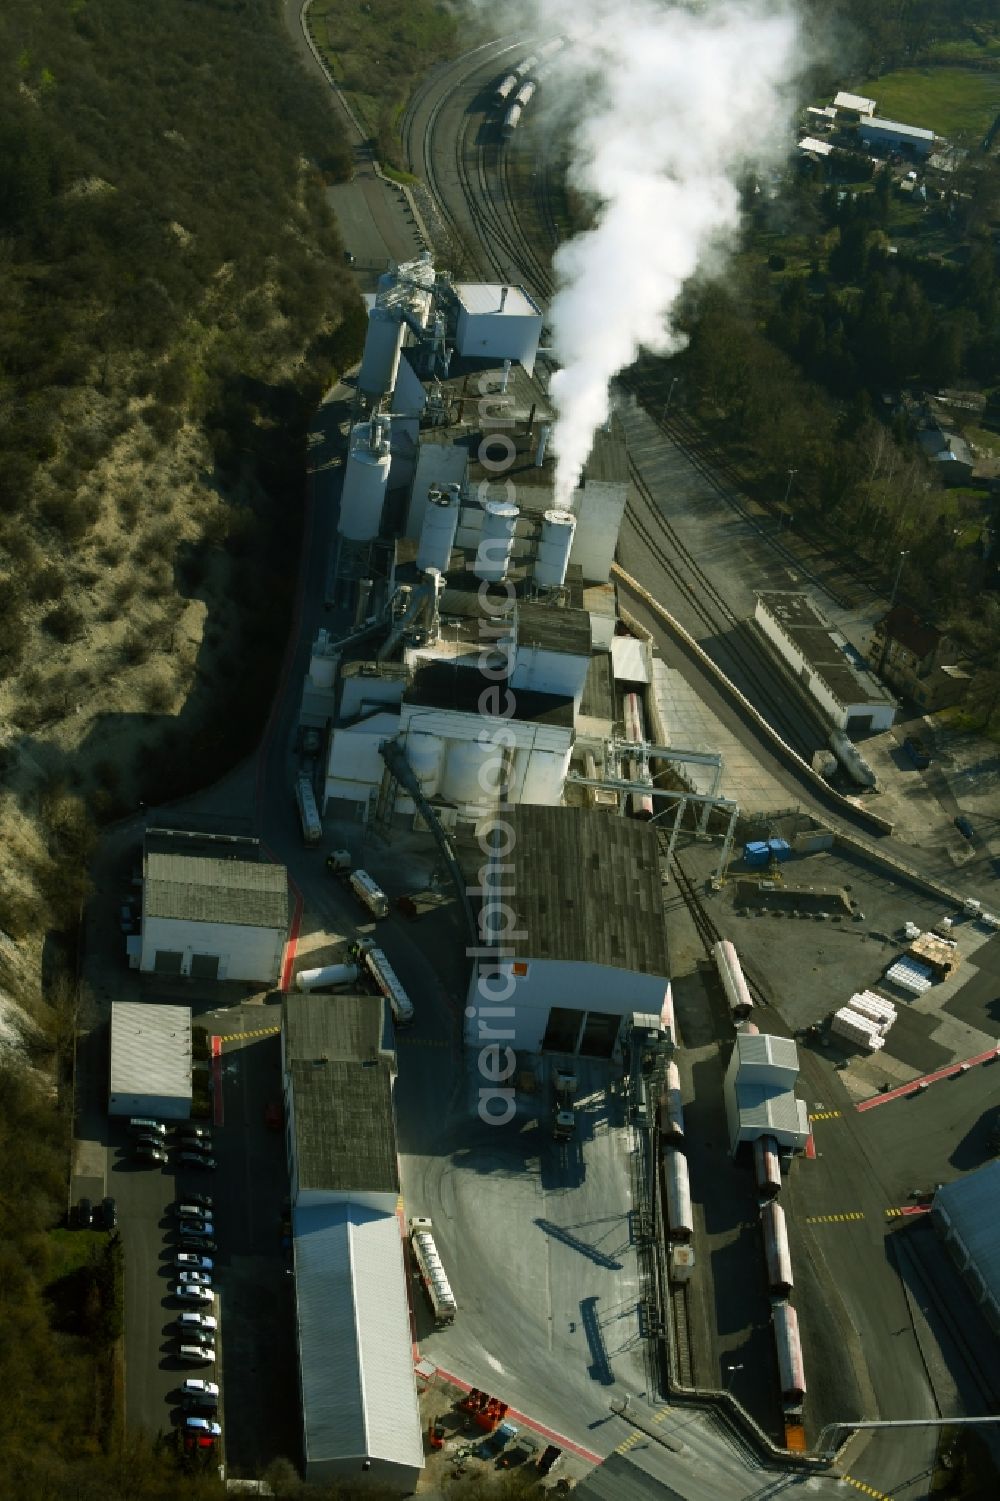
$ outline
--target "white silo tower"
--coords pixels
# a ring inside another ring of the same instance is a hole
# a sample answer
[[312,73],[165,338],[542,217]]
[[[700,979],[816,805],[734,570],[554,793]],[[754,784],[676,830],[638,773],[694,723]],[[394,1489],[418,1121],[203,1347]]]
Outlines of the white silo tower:
[[538,586],[546,588],[560,588],[564,582],[576,529],[576,518],[572,512],[551,508],[544,513],[541,534],[534,567],[534,580]]
[[390,394],[395,388],[405,329],[402,319],[393,309],[376,305],[370,313],[362,361],[357,380],[357,390],[374,404]]
[[460,499],[457,491],[430,489],[423,520],[416,560],[416,568],[422,573],[434,567],[443,574],[447,574],[458,523]]
[[480,580],[488,582],[502,582],[506,577],[513,545],[514,532],[519,512],[518,507],[511,502],[499,501],[489,501],[485,503],[483,524],[473,572]]
[[390,468],[389,418],[376,416],[369,422],[356,425],[351,436],[351,447],[346,467],[342,491],[338,532],[345,540],[368,543],[378,537]]

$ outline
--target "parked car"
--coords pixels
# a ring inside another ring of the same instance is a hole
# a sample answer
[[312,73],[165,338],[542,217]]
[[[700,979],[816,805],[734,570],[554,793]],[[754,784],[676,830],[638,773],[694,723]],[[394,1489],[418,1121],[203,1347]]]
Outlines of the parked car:
[[214,1316],[195,1311],[185,1311],[178,1315],[177,1322],[178,1329],[182,1332],[201,1329],[214,1333],[217,1329],[217,1320]]
[[204,1127],[200,1127],[189,1122],[181,1122],[178,1127],[179,1132],[184,1136],[201,1139],[211,1144],[212,1132],[210,1128]]
[[201,1240],[212,1236],[214,1232],[214,1226],[212,1220],[182,1220],[179,1225],[179,1234],[185,1238]]
[[166,1139],[150,1131],[143,1130],[133,1134],[133,1145],[142,1145],[153,1146],[163,1150],[167,1150],[167,1143]]
[[198,1285],[211,1286],[212,1279],[209,1273],[196,1270],[184,1270],[179,1272],[178,1277],[178,1281],[183,1285]]
[[177,1284],[172,1290],[174,1296],[184,1302],[204,1304],[212,1304],[214,1300],[214,1294],[211,1288],[201,1285]]
[[212,1219],[211,1206],[204,1207],[201,1202],[202,1196],[190,1195],[182,1202],[178,1202],[174,1208],[175,1215],[182,1220],[208,1220]]
[[136,912],[130,903],[121,903],[119,910],[119,922],[121,932],[126,935],[130,935],[136,931],[137,925]]
[[102,1200],[101,1209],[101,1218],[104,1228],[109,1231],[117,1229],[118,1220],[116,1200],[112,1197],[106,1197]]
[[212,1150],[212,1143],[201,1138],[193,1137],[186,1134],[181,1134],[176,1141],[176,1145],[179,1151],[187,1151],[205,1154]]
[[216,1438],[222,1434],[221,1425],[216,1421],[202,1417],[188,1416],[185,1419],[185,1427],[186,1431],[210,1435]]
[[162,1138],[167,1137],[167,1127],[164,1123],[151,1118],[131,1118],[128,1124],[131,1132],[147,1133],[151,1132]]
[[81,1196],[76,1209],[76,1227],[82,1229],[89,1229],[93,1227],[94,1217],[92,1201],[88,1198]]
[[175,1266],[181,1269],[193,1270],[211,1273],[213,1269],[213,1262],[210,1257],[192,1253],[180,1252],[174,1258]]
[[215,1239],[180,1236],[177,1243],[178,1251],[193,1252],[200,1254],[217,1251],[217,1244]]
[[[185,1203],[199,1207],[191,1212],[196,1216],[206,1209],[210,1212],[213,1206],[213,1197],[207,1194],[191,1192],[185,1194]],[[191,1217],[186,1214],[182,1214],[181,1217]]]
[[168,1154],[164,1149],[144,1143],[139,1143],[134,1147],[132,1155],[136,1161],[147,1164],[166,1164],[168,1160]]
[[206,1395],[187,1395],[182,1398],[182,1407],[185,1412],[214,1414],[219,1406],[217,1397]]
[[969,819],[964,815],[955,816],[954,822],[955,826],[965,839],[971,842],[975,836],[973,827]]
[[188,1378],[183,1381],[181,1389],[182,1396],[188,1396],[211,1397],[217,1400],[219,1396],[219,1387],[217,1383],[200,1378]]
[[181,1165],[211,1170],[216,1167],[216,1159],[191,1150],[179,1152],[178,1160]]
[[214,1350],[216,1339],[216,1332],[211,1330],[186,1330],[180,1337],[181,1345],[197,1346],[211,1352],[209,1357],[214,1361],[215,1355]]
[[181,1343],[178,1352],[178,1358],[183,1361],[197,1365],[214,1364],[216,1357],[214,1344],[208,1344],[193,1341],[189,1343]]

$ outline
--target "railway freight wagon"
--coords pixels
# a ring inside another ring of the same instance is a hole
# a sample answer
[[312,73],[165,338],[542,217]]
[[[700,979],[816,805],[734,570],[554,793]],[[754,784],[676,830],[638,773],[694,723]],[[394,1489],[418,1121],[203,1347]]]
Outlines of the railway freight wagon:
[[676,1064],[672,1062],[667,1064],[664,1075],[664,1081],[659,1100],[659,1128],[664,1142],[675,1142],[682,1141],[684,1137],[684,1124],[679,1070]]
[[693,1220],[687,1160],[682,1151],[669,1147],[663,1151],[661,1165],[668,1241],[684,1243],[689,1242],[693,1235]]
[[786,1300],[772,1304],[772,1320],[779,1368],[780,1388],[783,1401],[787,1410],[800,1407],[807,1391],[796,1310]]
[[787,1296],[791,1291],[794,1284],[784,1211],[777,1202],[771,1202],[763,1206],[761,1218],[764,1237],[769,1289],[772,1295]]
[[712,946],[712,956],[733,1018],[737,1020],[745,1019],[753,1009],[753,1003],[735,947],[730,940],[720,940]]
[[756,1139],[753,1144],[754,1167],[757,1189],[761,1198],[768,1200],[775,1198],[781,1191],[781,1168],[777,1144],[773,1136],[765,1135]]

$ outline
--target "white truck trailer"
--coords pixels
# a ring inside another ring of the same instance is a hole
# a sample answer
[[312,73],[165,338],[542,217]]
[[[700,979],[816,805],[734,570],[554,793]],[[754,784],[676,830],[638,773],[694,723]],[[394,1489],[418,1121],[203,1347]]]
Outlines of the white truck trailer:
[[411,1218],[408,1223],[411,1247],[416,1264],[437,1325],[444,1326],[453,1323],[457,1312],[457,1304],[437,1250],[432,1231],[432,1221],[428,1218]]
[[308,845],[316,845],[322,837],[322,825],[312,784],[308,776],[301,773],[296,779],[295,795],[301,822],[304,842]]

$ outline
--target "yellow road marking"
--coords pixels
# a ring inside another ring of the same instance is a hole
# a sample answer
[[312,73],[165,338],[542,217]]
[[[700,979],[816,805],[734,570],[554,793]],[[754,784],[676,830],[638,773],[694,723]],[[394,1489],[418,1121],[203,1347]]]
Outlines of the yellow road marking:
[[890,1501],[890,1497],[886,1494],[866,1483],[858,1480],[848,1474],[843,1474],[839,1478],[859,1491],[879,1501]]
[[808,1116],[809,1121],[817,1121],[840,1118],[841,1114],[841,1110],[832,1110],[813,1113]]
[[279,1025],[273,1027],[250,1030],[233,1034],[225,1034],[220,1036],[220,1042],[226,1042],[243,1040],[251,1038],[277,1035],[281,1029]]
[[865,1217],[864,1213],[859,1211],[851,1211],[843,1213],[812,1216],[807,1216],[805,1222],[810,1224],[833,1223],[838,1223],[852,1221],[862,1221]]

